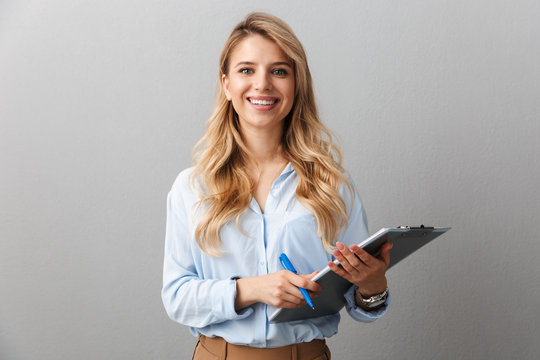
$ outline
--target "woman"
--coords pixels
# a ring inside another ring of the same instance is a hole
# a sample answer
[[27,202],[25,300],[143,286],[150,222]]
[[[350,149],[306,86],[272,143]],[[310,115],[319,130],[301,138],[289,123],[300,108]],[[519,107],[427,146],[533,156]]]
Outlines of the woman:
[[[354,245],[368,236],[365,214],[360,198],[342,168],[341,152],[318,117],[307,60],[302,45],[288,26],[275,16],[254,12],[235,27],[225,45],[220,58],[220,86],[215,110],[208,123],[206,133],[194,149],[195,166],[181,172],[169,193],[162,298],[170,318],[189,327],[192,333],[199,338],[193,359],[289,359],[318,359],[331,358],[324,339],[336,334],[340,314],[284,323],[268,323],[268,317],[277,308],[295,308],[306,304],[298,287],[304,287],[313,297],[322,288],[310,279],[327,264],[334,271],[354,284],[346,295],[348,313],[356,320],[365,322],[374,321],[386,312],[389,302],[385,272],[389,262],[390,244],[385,244],[379,258],[373,257]],[[301,276],[282,269],[278,259],[282,252],[289,256]],[[378,295],[381,300],[373,305],[368,299]],[[336,257],[343,266],[342,270],[332,262]]]

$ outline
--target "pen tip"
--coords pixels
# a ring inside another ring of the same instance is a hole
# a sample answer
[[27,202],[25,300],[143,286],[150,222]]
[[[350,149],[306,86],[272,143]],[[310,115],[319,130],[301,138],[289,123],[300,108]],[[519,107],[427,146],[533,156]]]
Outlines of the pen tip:
[[312,309],[315,310],[315,307],[313,305]]

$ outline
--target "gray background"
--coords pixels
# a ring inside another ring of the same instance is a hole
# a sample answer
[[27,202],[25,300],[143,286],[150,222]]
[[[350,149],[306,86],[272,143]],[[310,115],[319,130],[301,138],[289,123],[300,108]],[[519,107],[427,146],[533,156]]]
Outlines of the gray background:
[[388,274],[394,300],[388,315],[374,324],[355,323],[345,315],[337,335],[329,340],[335,359],[523,359],[536,357],[540,351],[540,283],[538,225],[540,214],[540,123],[540,3],[536,1],[256,1],[9,1],[0,1],[0,237],[1,304],[0,311],[0,359],[189,359],[195,342],[186,328],[167,319],[160,297],[166,195],[178,171],[190,165],[190,152],[213,108],[219,52],[231,28],[251,10],[265,10],[280,16],[292,26],[307,50],[323,121],[338,134],[345,151],[346,165],[356,181],[367,208],[371,233],[384,226],[422,223],[454,227],[450,232]]

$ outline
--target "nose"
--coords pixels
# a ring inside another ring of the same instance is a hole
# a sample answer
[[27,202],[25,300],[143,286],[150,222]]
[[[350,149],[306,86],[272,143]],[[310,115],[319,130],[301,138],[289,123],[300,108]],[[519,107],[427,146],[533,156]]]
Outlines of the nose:
[[270,90],[272,86],[271,84],[271,80],[270,75],[265,71],[259,71],[254,78],[254,85],[255,89],[261,91]]

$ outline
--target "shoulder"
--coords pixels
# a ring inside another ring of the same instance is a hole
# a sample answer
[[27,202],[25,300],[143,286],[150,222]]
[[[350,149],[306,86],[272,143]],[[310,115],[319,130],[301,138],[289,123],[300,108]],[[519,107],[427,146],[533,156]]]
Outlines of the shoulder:
[[194,167],[190,167],[181,171],[177,176],[172,186],[172,189],[181,189],[187,187],[185,186],[190,186],[190,178],[193,171]]
[[193,167],[191,167],[181,171],[177,176],[168,194],[168,202],[171,210],[178,214],[190,214],[190,213],[194,207],[200,200],[197,194],[193,187],[191,179],[191,175],[193,172]]
[[195,167],[190,167],[183,170],[179,173],[175,179],[171,188],[170,193],[174,196],[179,196],[184,198],[188,197],[193,197],[196,193],[192,179],[192,174]]

